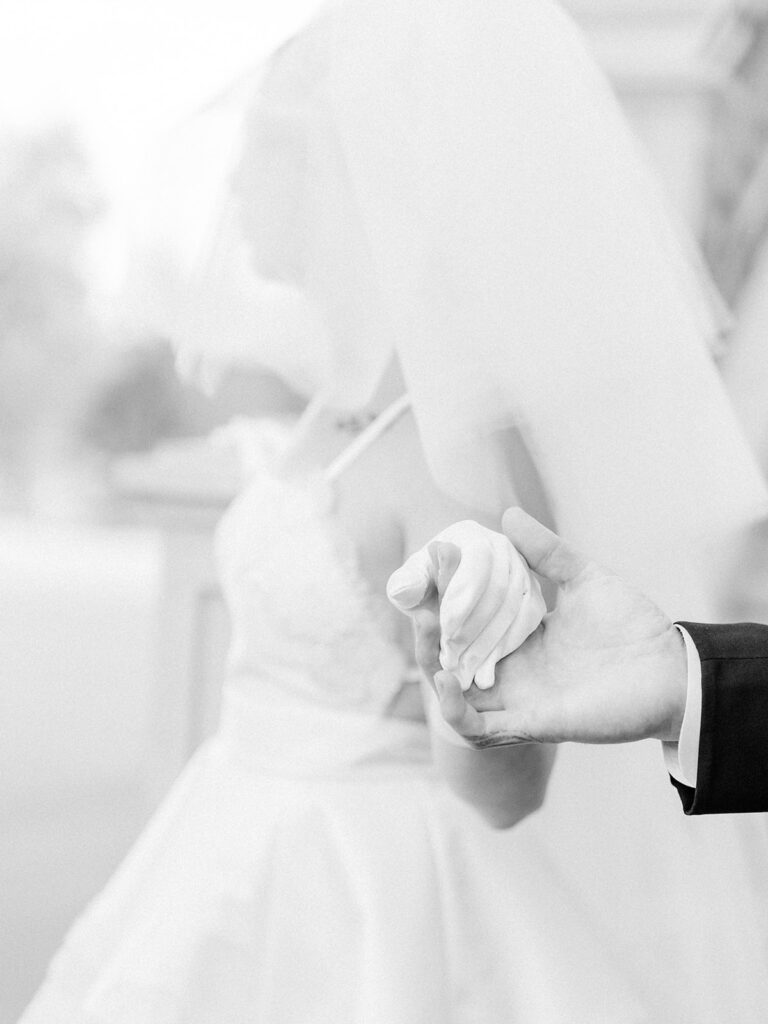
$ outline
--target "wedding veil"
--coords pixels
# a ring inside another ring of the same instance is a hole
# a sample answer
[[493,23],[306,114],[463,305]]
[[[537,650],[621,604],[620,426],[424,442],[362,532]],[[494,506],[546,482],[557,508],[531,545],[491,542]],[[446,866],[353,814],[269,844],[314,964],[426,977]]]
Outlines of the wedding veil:
[[[660,191],[574,25],[550,0],[345,0],[327,7],[265,63],[240,135],[240,152],[186,309],[185,343],[223,361],[247,360],[273,367],[306,391],[345,409],[367,402],[396,350],[432,474],[442,489],[469,504],[497,511],[514,499],[551,516],[564,536],[645,589],[674,617],[714,621],[728,615],[719,600],[733,584],[722,568],[747,525],[765,513],[765,493],[706,348],[718,325],[710,292],[671,227]],[[659,991],[659,1020],[669,1016],[669,1000],[679,992],[692,1019],[711,1020],[759,975],[760,920],[765,837],[753,816],[691,824],[675,805],[654,743],[606,750],[572,746],[562,752],[544,809],[527,828],[542,834],[542,852],[576,888],[624,958]],[[723,963],[740,965],[742,982],[723,988]]]
[[[393,353],[397,351],[430,467],[440,486],[468,504],[496,510],[529,494],[532,480],[561,533],[646,589],[674,615],[716,618],[717,566],[740,529],[764,513],[766,492],[734,420],[706,346],[718,326],[710,291],[673,230],[663,197],[605,82],[568,17],[548,0],[387,0],[349,0],[325,7],[305,31],[288,41],[270,60],[246,122],[233,190],[237,222],[247,243],[248,270],[228,229],[213,248],[207,274],[230,283],[228,345],[238,338],[254,360],[284,364],[312,354],[314,386],[326,390],[328,401],[347,408],[368,401]],[[285,333],[262,301],[271,289],[292,307],[303,326]]]

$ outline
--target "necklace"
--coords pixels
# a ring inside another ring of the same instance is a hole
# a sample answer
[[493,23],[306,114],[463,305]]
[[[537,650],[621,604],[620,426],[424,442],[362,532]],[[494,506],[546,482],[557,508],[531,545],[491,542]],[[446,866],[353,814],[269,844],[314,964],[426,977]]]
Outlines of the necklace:
[[376,412],[365,411],[357,413],[352,413],[339,417],[335,421],[335,425],[337,429],[347,434],[356,435],[360,433],[376,419],[378,415]]

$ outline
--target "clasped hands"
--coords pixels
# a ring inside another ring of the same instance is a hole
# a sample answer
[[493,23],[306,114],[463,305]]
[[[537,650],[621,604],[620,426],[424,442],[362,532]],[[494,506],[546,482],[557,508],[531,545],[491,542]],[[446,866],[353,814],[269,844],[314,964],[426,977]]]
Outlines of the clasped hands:
[[[458,734],[478,748],[529,742],[619,743],[651,737],[677,742],[685,708],[687,668],[684,640],[669,618],[644,593],[580,553],[518,507],[505,512],[500,534],[468,521],[448,528],[408,559],[390,579],[387,590],[391,601],[414,620],[417,662],[436,689],[442,715]],[[547,613],[535,574],[557,585],[555,609]]]

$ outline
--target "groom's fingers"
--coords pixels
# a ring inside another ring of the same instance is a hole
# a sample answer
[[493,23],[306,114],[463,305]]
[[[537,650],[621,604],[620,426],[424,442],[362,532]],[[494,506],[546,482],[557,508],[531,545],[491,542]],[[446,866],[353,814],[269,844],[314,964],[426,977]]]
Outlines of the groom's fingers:
[[503,531],[531,568],[540,575],[558,584],[565,584],[574,580],[590,566],[590,561],[574,549],[554,533],[518,507],[512,507],[504,513],[502,524]]
[[429,576],[429,592],[430,598],[409,612],[413,620],[415,633],[415,656],[417,664],[434,689],[434,676],[442,670],[441,657],[442,639],[439,604],[441,589],[447,585],[445,578],[447,572],[449,580],[455,568],[452,563],[455,559],[452,551],[440,551],[434,543],[423,549],[417,554]]
[[443,669],[440,660],[440,646],[441,634],[438,614],[435,610],[425,607],[414,610],[411,615],[414,625],[415,655],[417,664],[428,680],[432,685],[433,677]]
[[468,702],[457,677],[449,672],[438,672],[434,681],[442,716],[451,727],[474,747],[478,749],[536,741],[536,738],[526,733],[522,726],[522,720],[515,714],[502,710],[478,711]]
[[474,744],[474,737],[482,732],[482,725],[480,719],[480,713],[466,701],[459,679],[452,672],[437,672],[434,681],[442,716],[447,723],[459,734]]

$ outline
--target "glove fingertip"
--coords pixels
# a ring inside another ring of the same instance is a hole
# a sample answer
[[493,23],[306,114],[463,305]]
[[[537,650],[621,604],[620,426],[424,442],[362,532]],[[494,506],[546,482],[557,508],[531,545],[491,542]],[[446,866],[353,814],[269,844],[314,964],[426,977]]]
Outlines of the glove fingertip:
[[391,603],[401,611],[410,611],[417,607],[424,599],[432,581],[428,572],[422,567],[405,565],[391,575],[386,586],[386,594]]
[[475,686],[482,690],[486,690],[492,688],[495,682],[496,661],[493,659],[487,659],[477,670],[474,677]]

